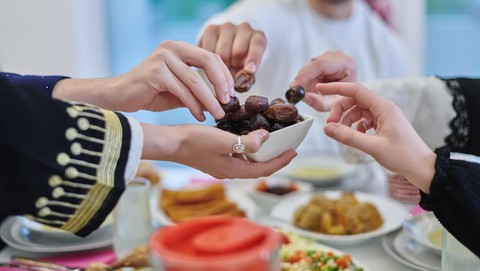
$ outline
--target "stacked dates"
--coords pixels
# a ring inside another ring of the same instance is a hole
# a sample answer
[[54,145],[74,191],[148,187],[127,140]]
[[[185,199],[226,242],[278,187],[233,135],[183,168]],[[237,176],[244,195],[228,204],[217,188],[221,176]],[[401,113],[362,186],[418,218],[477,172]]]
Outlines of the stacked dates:
[[264,129],[270,132],[273,132],[296,123],[303,121],[303,117],[299,115],[296,106],[292,104],[288,104],[284,99],[278,98],[274,99],[270,103],[266,97],[255,95],[251,95],[246,99],[244,104],[241,106],[237,97],[232,97],[229,103],[222,106],[226,114],[224,118],[217,121],[216,127],[229,132],[239,135],[243,135],[247,134],[251,131],[259,129]]

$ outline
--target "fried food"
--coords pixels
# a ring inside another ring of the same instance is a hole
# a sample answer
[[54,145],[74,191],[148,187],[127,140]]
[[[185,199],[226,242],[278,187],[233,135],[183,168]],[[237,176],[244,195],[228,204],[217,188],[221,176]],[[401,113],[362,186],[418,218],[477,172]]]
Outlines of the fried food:
[[370,203],[366,202],[362,203],[351,193],[343,193],[339,199],[330,200],[322,194],[314,194],[307,205],[300,206],[294,213],[293,220],[294,225],[307,230],[334,235],[341,235],[356,234],[371,231],[377,229],[383,224],[383,220],[376,207]]
[[143,160],[140,163],[136,173],[136,177],[142,177],[147,179],[152,183],[150,184],[155,185],[159,183],[161,179],[161,177],[157,169],[156,169],[154,165],[151,161]]
[[207,187],[193,190],[192,189],[178,190],[178,191],[163,189],[161,197],[160,206],[172,221],[177,222],[192,218],[217,215],[240,216],[245,216],[244,211],[239,208],[236,203],[229,201],[227,198],[222,184],[214,184]]

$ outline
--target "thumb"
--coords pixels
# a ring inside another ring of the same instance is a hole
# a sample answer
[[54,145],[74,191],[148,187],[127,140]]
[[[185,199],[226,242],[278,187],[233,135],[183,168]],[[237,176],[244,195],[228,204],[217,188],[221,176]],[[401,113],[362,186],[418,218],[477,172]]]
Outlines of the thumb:
[[375,142],[375,138],[372,136],[363,133],[344,125],[337,123],[332,122],[325,124],[324,131],[326,135],[343,144],[353,147],[371,155],[374,151],[376,146],[379,146]]

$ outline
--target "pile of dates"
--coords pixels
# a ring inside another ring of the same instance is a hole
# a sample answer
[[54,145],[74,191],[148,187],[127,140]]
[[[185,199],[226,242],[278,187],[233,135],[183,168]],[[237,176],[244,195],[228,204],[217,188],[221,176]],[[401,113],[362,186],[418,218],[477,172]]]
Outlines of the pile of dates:
[[237,97],[232,97],[229,103],[222,106],[226,114],[224,118],[217,121],[216,127],[229,132],[239,135],[243,135],[247,134],[251,131],[259,129],[264,129],[270,132],[272,132],[302,121],[304,120],[302,116],[298,114],[298,109],[294,104],[290,104],[281,98],[277,98],[269,102],[267,97],[252,95],[246,99],[244,104],[241,106]]

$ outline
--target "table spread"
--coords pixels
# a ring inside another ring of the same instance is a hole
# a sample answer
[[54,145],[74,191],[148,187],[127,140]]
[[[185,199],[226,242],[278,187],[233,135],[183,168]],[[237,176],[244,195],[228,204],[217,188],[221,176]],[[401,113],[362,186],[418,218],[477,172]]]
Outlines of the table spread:
[[[393,258],[386,252],[382,246],[382,237],[376,237],[361,243],[352,245],[338,246],[333,247],[351,255],[362,263],[370,271],[382,270],[399,271],[406,271],[415,270],[399,262]],[[372,177],[370,182],[359,190],[361,191],[374,194],[383,195],[387,195],[386,180],[383,170],[378,165],[373,165],[369,168],[372,170]],[[0,261],[8,261],[12,255],[19,256],[24,256],[32,258],[51,256],[56,255],[51,253],[36,253],[23,251],[7,246],[0,251]],[[189,174],[189,172],[182,168],[174,168],[163,170],[162,174]],[[255,216],[259,220],[268,219],[268,215],[265,211],[260,209],[260,212]],[[411,207],[411,203],[410,205],[405,205],[406,208]]]

